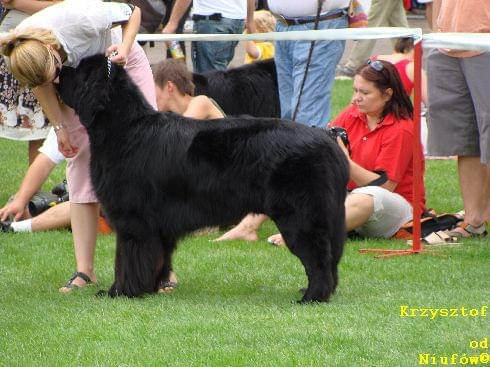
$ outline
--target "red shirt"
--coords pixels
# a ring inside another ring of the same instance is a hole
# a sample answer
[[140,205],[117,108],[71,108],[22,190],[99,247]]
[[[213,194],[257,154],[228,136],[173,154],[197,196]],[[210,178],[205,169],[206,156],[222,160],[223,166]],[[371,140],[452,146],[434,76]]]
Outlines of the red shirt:
[[393,64],[397,70],[399,74],[400,78],[405,90],[409,96],[411,95],[414,87],[414,84],[410,79],[407,74],[406,69],[407,65],[412,61],[408,59],[403,59]]
[[[350,106],[342,111],[330,125],[346,128],[351,150],[351,159],[364,168],[371,171],[382,171],[386,172],[388,179],[398,184],[394,191],[404,197],[408,202],[412,203],[413,195],[413,147],[413,121],[405,119],[397,120],[393,114],[388,114],[372,132],[368,129],[366,115],[360,112],[356,106]],[[421,191],[422,195],[422,201],[425,207],[425,191],[422,183]],[[356,188],[356,184],[350,180],[348,187],[349,191]],[[424,158],[422,152],[420,157],[422,170],[424,170]]]

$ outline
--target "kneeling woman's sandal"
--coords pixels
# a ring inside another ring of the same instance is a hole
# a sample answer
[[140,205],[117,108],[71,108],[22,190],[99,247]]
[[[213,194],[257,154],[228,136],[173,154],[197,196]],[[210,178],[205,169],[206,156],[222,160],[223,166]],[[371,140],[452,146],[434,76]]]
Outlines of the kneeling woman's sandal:
[[81,286],[80,286],[73,283],[73,282],[76,278],[80,278],[86,282],[86,285],[94,284],[93,283],[89,276],[82,272],[75,272],[69,280],[64,286],[59,289],[60,292],[65,293],[71,292],[72,290],[76,288],[81,288],[85,286]]
[[458,238],[454,236],[450,236],[446,233],[443,231],[436,231],[438,232],[433,232],[427,236],[423,238],[423,242],[428,245],[434,245],[453,244],[457,244],[457,240]]
[[485,223],[477,227],[474,226],[468,223],[462,222],[455,229],[448,231],[448,235],[451,236],[461,238],[479,238],[484,237],[488,234],[485,228]]

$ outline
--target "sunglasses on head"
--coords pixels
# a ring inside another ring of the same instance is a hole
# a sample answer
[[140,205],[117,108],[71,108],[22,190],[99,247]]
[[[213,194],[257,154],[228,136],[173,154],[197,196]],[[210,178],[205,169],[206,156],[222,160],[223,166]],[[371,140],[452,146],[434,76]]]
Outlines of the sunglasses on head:
[[379,72],[383,70],[384,68],[384,66],[382,62],[378,60],[373,61],[368,59],[367,64],[375,70]]

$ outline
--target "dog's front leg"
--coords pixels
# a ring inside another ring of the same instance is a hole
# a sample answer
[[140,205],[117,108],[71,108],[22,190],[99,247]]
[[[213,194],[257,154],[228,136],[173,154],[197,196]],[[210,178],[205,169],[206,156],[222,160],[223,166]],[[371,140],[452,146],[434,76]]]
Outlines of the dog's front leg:
[[159,240],[156,236],[137,239],[133,234],[117,233],[115,269],[115,280],[112,286],[108,292],[109,296],[114,297],[123,295],[129,297],[136,297],[146,293],[151,293],[156,291],[157,279],[164,261],[162,248]]

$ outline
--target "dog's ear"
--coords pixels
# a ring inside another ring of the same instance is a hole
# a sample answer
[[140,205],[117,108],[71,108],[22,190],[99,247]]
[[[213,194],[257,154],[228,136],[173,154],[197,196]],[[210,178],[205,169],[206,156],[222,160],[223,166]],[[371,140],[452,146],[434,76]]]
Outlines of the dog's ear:
[[59,77],[59,82],[56,86],[59,95],[61,100],[69,107],[74,108],[76,100],[75,89],[71,86],[74,84],[76,75],[75,69],[71,67],[64,66],[61,70]]
[[194,73],[193,73],[192,77],[194,85],[198,88],[198,87],[202,87],[203,88],[207,86],[208,82],[206,76],[202,74]]
[[78,111],[78,115],[81,123],[87,128],[89,128],[93,123],[97,114],[101,112],[102,108],[98,108],[97,103],[98,105],[97,101],[93,101],[95,102],[93,106],[87,105],[83,108],[82,108]]
[[[105,109],[108,99],[108,69],[107,58],[103,55],[94,55],[81,61],[76,69],[68,68],[60,82],[60,94],[62,99],[67,98],[66,104],[73,108],[78,115],[82,124],[87,128],[92,125],[97,115]],[[66,69],[64,67],[62,72]]]
[[95,119],[98,114],[105,110],[107,101],[108,101],[107,95],[107,91],[104,87],[100,87],[94,86],[89,80],[84,83],[81,91],[79,100],[77,102],[77,108],[75,109],[83,125],[88,128],[92,125]]

